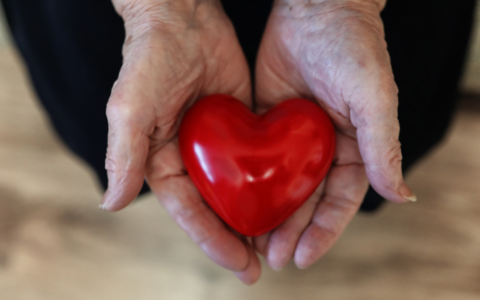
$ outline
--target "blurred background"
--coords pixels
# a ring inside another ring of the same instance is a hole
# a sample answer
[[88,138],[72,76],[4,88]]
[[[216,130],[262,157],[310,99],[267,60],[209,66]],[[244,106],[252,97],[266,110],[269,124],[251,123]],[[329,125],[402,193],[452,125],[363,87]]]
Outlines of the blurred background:
[[419,197],[418,203],[403,205],[388,204],[375,215],[358,215],[332,250],[315,265],[303,271],[290,264],[281,272],[271,271],[264,263],[264,272],[260,281],[252,287],[243,286],[230,272],[214,266],[174,223],[151,195],[120,213],[110,214],[97,209],[102,194],[91,171],[62,145],[53,133],[42,109],[38,104],[31,88],[23,65],[5,30],[5,23],[0,19],[0,300],[129,299],[183,299],[275,300],[292,299],[386,299],[480,300],[480,96],[480,35],[480,30],[475,30],[469,61],[462,84],[462,97],[460,106],[447,137],[441,145],[409,173],[407,181]]

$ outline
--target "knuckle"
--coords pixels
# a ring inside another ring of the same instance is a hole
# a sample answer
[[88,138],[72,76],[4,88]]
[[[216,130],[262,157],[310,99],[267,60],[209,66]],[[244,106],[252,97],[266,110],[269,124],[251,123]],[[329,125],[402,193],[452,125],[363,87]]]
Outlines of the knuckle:
[[111,151],[107,151],[107,153],[105,161],[105,169],[108,171],[114,171],[118,170],[117,164],[116,161],[113,156]]
[[121,170],[125,168],[124,167],[122,163],[123,160],[122,160],[120,155],[117,151],[115,146],[111,144],[109,144],[107,148],[107,150],[105,160],[105,167],[106,171],[117,172]]
[[202,214],[201,210],[204,207],[198,206],[194,206],[189,208],[185,207],[182,207],[182,210],[178,210],[173,212],[172,216],[175,221],[180,227],[184,229],[194,242],[200,246],[207,245],[210,240],[214,237],[214,233],[209,229],[207,224],[198,224],[198,216]]
[[390,168],[394,167],[395,168],[400,168],[402,159],[401,145],[399,141],[397,139],[386,153],[385,152],[384,160],[386,163],[385,169],[387,169],[387,173]]
[[340,230],[340,226],[334,222],[330,221],[330,222],[323,220],[314,220],[313,225],[317,227],[320,233],[321,231],[321,236],[323,241],[328,244],[332,241],[336,239],[336,238],[339,234]]
[[392,160],[402,160],[401,143],[397,140],[394,144],[390,151],[390,156]]
[[134,121],[138,116],[135,106],[127,102],[122,102],[118,101],[110,100],[107,105],[106,112],[107,118],[109,122],[121,121],[125,122]]

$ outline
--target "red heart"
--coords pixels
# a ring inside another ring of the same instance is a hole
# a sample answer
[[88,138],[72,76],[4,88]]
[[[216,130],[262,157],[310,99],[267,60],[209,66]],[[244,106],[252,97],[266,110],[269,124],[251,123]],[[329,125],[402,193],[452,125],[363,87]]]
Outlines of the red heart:
[[203,98],[190,108],[183,119],[179,133],[179,142],[181,155],[189,175],[201,194],[215,212],[228,224],[239,233],[249,236],[256,236],[266,233],[281,224],[299,208],[317,188],[330,168],[335,153],[335,133],[334,128],[327,114],[316,103],[303,99],[290,99],[279,104],[263,115],[255,115],[242,103],[233,97],[225,95],[212,95]]

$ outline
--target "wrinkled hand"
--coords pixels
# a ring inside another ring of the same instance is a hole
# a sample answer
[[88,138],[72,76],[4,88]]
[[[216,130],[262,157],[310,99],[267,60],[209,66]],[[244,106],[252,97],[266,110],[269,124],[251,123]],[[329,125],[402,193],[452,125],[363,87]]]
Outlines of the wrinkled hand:
[[228,269],[235,271],[238,277],[248,284],[256,281],[260,274],[260,264],[253,248],[246,240],[233,234],[204,202],[184,169],[178,148],[177,135],[180,120],[193,101],[208,94],[223,93],[232,95],[251,107],[251,88],[248,67],[231,25],[217,0],[194,1],[190,0],[146,0],[142,1],[126,0],[113,0],[115,7],[124,20],[127,36],[123,51],[124,63],[108,104],[107,111],[109,126],[108,147],[106,165],[109,181],[108,189],[102,201],[103,209],[116,212],[131,203],[138,194],[146,177],[149,185],[160,202],[174,219],[214,262]]
[[274,230],[254,240],[257,250],[264,255],[272,268],[280,269],[293,257],[298,267],[304,268],[312,264],[332,246],[358,210],[370,182],[374,189],[385,198],[398,203],[414,201],[415,197],[403,181],[401,170],[401,156],[397,115],[397,91],[384,38],[383,25],[379,15],[385,3],[373,0],[321,0],[313,1],[291,0],[277,0],[268,24],[259,53],[256,72],[256,97],[258,111],[262,113],[282,100],[294,97],[302,97],[317,101],[328,113],[337,128],[337,145],[336,158],[327,177],[314,194],[291,218]]

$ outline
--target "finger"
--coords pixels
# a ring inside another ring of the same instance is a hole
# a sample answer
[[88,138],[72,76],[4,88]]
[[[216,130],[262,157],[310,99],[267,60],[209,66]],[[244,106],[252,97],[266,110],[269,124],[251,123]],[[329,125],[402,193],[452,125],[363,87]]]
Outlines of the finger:
[[249,253],[243,242],[227,229],[214,212],[206,205],[189,177],[181,171],[183,166],[178,149],[178,145],[174,142],[170,142],[148,158],[147,180],[153,192],[159,201],[176,222],[204,252],[212,261],[223,267],[233,271],[240,271],[245,270],[249,262]]
[[[416,201],[416,197],[404,181],[401,167],[402,161],[402,156],[400,143],[398,139],[399,135],[399,125],[397,117],[397,109],[396,104],[391,103],[385,104],[378,103],[379,108],[371,108],[371,113],[366,109],[354,115],[358,121],[357,138],[359,143],[359,147],[364,161],[367,175],[373,188],[382,196],[391,201],[400,203],[412,201]],[[371,115],[375,112],[375,116]]]
[[[279,227],[273,231],[266,247],[268,249],[265,255],[269,264],[273,269],[278,270],[284,267],[293,256],[299,239],[305,229],[309,224],[313,214],[324,191],[325,185],[325,179],[322,183],[307,201],[295,214]],[[338,150],[334,160],[336,165],[363,164],[356,140],[346,135],[337,133],[336,135],[337,147]]]
[[254,247],[258,253],[264,256],[266,255],[266,251],[267,245],[271,232],[268,232],[264,234],[256,237],[253,237],[252,241]]
[[282,224],[271,232],[266,248],[265,256],[271,268],[278,271],[282,269],[289,261],[293,256],[298,241],[301,235],[310,222],[313,214],[323,192],[324,188],[324,181],[322,183],[303,205],[288,219]]
[[356,134],[368,177],[372,186],[377,192],[388,200],[401,203],[416,200],[415,196],[404,182],[401,168],[402,160],[401,146],[399,140],[399,134],[400,128],[398,118],[398,89],[395,83],[388,54],[385,48],[377,46],[385,44],[382,36],[376,36],[374,46],[370,46],[373,56],[362,57],[367,61],[360,67],[354,68],[353,73],[358,72],[356,77],[349,78],[351,85],[356,88],[344,98],[349,110],[349,116],[352,123],[357,129]]
[[[193,98],[194,86],[179,82],[172,84],[171,74],[179,71],[171,67],[172,63],[166,63],[169,52],[163,47],[161,40],[150,35],[144,35],[144,37],[129,43],[128,51],[124,51],[124,62],[118,80],[115,84],[107,106],[107,116],[109,124],[108,149],[107,153],[106,168],[108,172],[109,184],[107,191],[102,201],[102,206],[106,209],[112,211],[118,210],[129,204],[138,194],[142,186],[145,175],[144,168],[151,141],[158,146],[163,146],[175,133],[178,126],[178,116],[182,114]],[[144,47],[141,43],[149,43],[152,47]],[[192,74],[192,81],[195,81]],[[166,51],[157,51],[161,49]]]
[[359,147],[365,164],[366,172],[372,186],[377,192],[388,200],[400,203],[412,201],[416,201],[416,197],[406,184],[403,179],[401,166],[402,162],[402,155],[399,139],[399,125],[397,117],[396,102],[383,104],[379,103],[372,104],[381,107],[367,109],[355,114],[354,118],[358,120],[357,138],[359,143]]
[[131,93],[125,92],[125,86],[121,91],[118,84],[114,91],[107,107],[107,116],[109,124],[108,145],[105,167],[108,175],[108,188],[101,202],[101,207],[109,211],[116,211],[122,209],[135,199],[143,186],[145,173],[144,166],[148,154],[149,144],[149,132],[152,126],[145,120],[154,120],[155,117],[150,110],[146,110],[142,107],[134,104],[128,99],[136,99]]
[[245,269],[234,274],[244,283],[248,285],[252,285],[259,280],[261,273],[261,265],[258,257],[253,246],[246,242],[245,245],[247,248],[249,257],[248,258],[248,263]]
[[[107,156],[105,165],[108,176],[108,188],[102,200],[102,207],[107,210],[114,211],[122,209],[135,199],[142,187],[145,175],[144,168],[149,149],[149,137],[155,129],[156,114],[153,99],[160,94],[156,87],[158,82],[162,82],[161,78],[154,77],[157,62],[151,59],[151,49],[143,49],[125,52],[124,62],[119,77],[113,88],[107,107],[107,116],[109,127]],[[152,76],[155,80],[150,78],[145,79]]]
[[368,182],[363,164],[346,164],[348,165],[334,166],[330,171],[326,183],[324,196],[316,209],[311,223],[302,235],[299,241],[294,256],[294,261],[299,268],[305,268],[311,265],[329,250],[339,237],[358,210],[368,187]]

